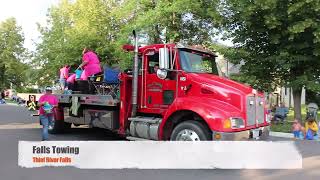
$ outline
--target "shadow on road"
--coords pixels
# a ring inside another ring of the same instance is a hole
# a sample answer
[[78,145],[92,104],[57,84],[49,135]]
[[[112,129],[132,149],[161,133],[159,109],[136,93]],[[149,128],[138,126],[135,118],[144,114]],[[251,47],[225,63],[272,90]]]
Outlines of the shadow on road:
[[[102,129],[77,128],[71,128],[71,129],[64,133],[60,134],[51,134],[49,135],[49,139],[53,141],[116,141],[114,140],[122,141],[126,140],[126,139],[115,134],[109,131]],[[0,140],[6,140],[2,138],[7,137],[12,137],[18,139],[16,140],[29,141],[40,141],[41,139],[41,129],[39,128],[30,128],[22,129],[18,128],[20,129],[0,129]]]
[[110,131],[104,129],[94,128],[93,129],[89,128],[72,128],[62,134],[58,134],[52,135],[50,136],[53,136],[53,139],[62,140],[82,140],[99,141],[103,141],[108,140],[106,141],[115,140],[127,140],[123,137],[121,137],[114,133]]

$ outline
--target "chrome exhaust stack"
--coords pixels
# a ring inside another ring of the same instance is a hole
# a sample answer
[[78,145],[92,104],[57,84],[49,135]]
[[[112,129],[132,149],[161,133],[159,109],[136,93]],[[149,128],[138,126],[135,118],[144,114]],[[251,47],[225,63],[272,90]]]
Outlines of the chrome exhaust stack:
[[138,65],[138,42],[137,35],[135,30],[133,30],[134,42],[135,45],[134,50],[134,65],[133,72],[132,89],[132,106],[131,117],[135,117],[136,116],[137,106],[137,98],[138,80],[138,72],[139,74]]

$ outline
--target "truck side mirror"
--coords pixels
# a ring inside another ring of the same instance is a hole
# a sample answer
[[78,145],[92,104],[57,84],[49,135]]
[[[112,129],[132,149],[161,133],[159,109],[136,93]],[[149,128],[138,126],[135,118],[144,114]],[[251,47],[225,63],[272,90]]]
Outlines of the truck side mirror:
[[168,48],[160,48],[159,51],[159,65],[160,69],[169,69],[169,52]]

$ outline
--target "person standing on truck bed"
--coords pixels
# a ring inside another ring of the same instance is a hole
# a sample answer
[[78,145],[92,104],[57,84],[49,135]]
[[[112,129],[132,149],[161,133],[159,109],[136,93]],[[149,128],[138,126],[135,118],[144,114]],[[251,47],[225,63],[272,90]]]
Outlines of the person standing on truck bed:
[[89,76],[91,76],[95,74],[100,73],[102,72],[100,64],[100,61],[96,53],[95,53],[91,50],[85,47],[82,53],[83,55],[82,60],[83,60],[82,64],[78,67],[83,69],[83,71],[80,78],[82,80],[87,80]]
[[[53,112],[54,108],[58,106],[58,100],[56,96],[52,95],[52,88],[48,86],[45,89],[45,94],[41,96],[38,102],[39,104],[40,109],[39,110],[39,115],[40,121],[43,127],[42,132],[42,139],[43,141],[48,140],[48,129],[54,120]],[[45,106],[52,106],[51,111],[48,111]]]
[[65,89],[66,85],[66,80],[68,79],[69,75],[70,66],[68,65],[64,65],[60,70],[60,80],[59,78],[60,85],[63,91]]

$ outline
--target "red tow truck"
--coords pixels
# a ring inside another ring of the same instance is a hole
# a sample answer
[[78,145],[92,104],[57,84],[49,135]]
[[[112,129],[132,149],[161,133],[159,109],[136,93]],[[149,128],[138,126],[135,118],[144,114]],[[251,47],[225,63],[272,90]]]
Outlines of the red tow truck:
[[[55,114],[55,121],[49,129],[50,133],[59,133],[73,125],[88,125],[92,127],[104,128],[126,137],[133,137],[141,139],[183,141],[232,140],[264,139],[269,136],[269,118],[266,112],[263,94],[250,87],[223,77],[219,77],[214,53],[206,50],[183,46],[178,44],[157,44],[139,47],[135,35],[135,45],[123,45],[124,50],[135,53],[133,70],[119,73],[119,84],[102,83],[94,94],[85,94],[79,93],[69,94],[57,94],[59,101],[59,107]],[[114,90],[118,91],[120,95],[110,94]],[[109,88],[109,90],[101,90],[101,88]],[[158,71],[155,66],[159,66]]]

